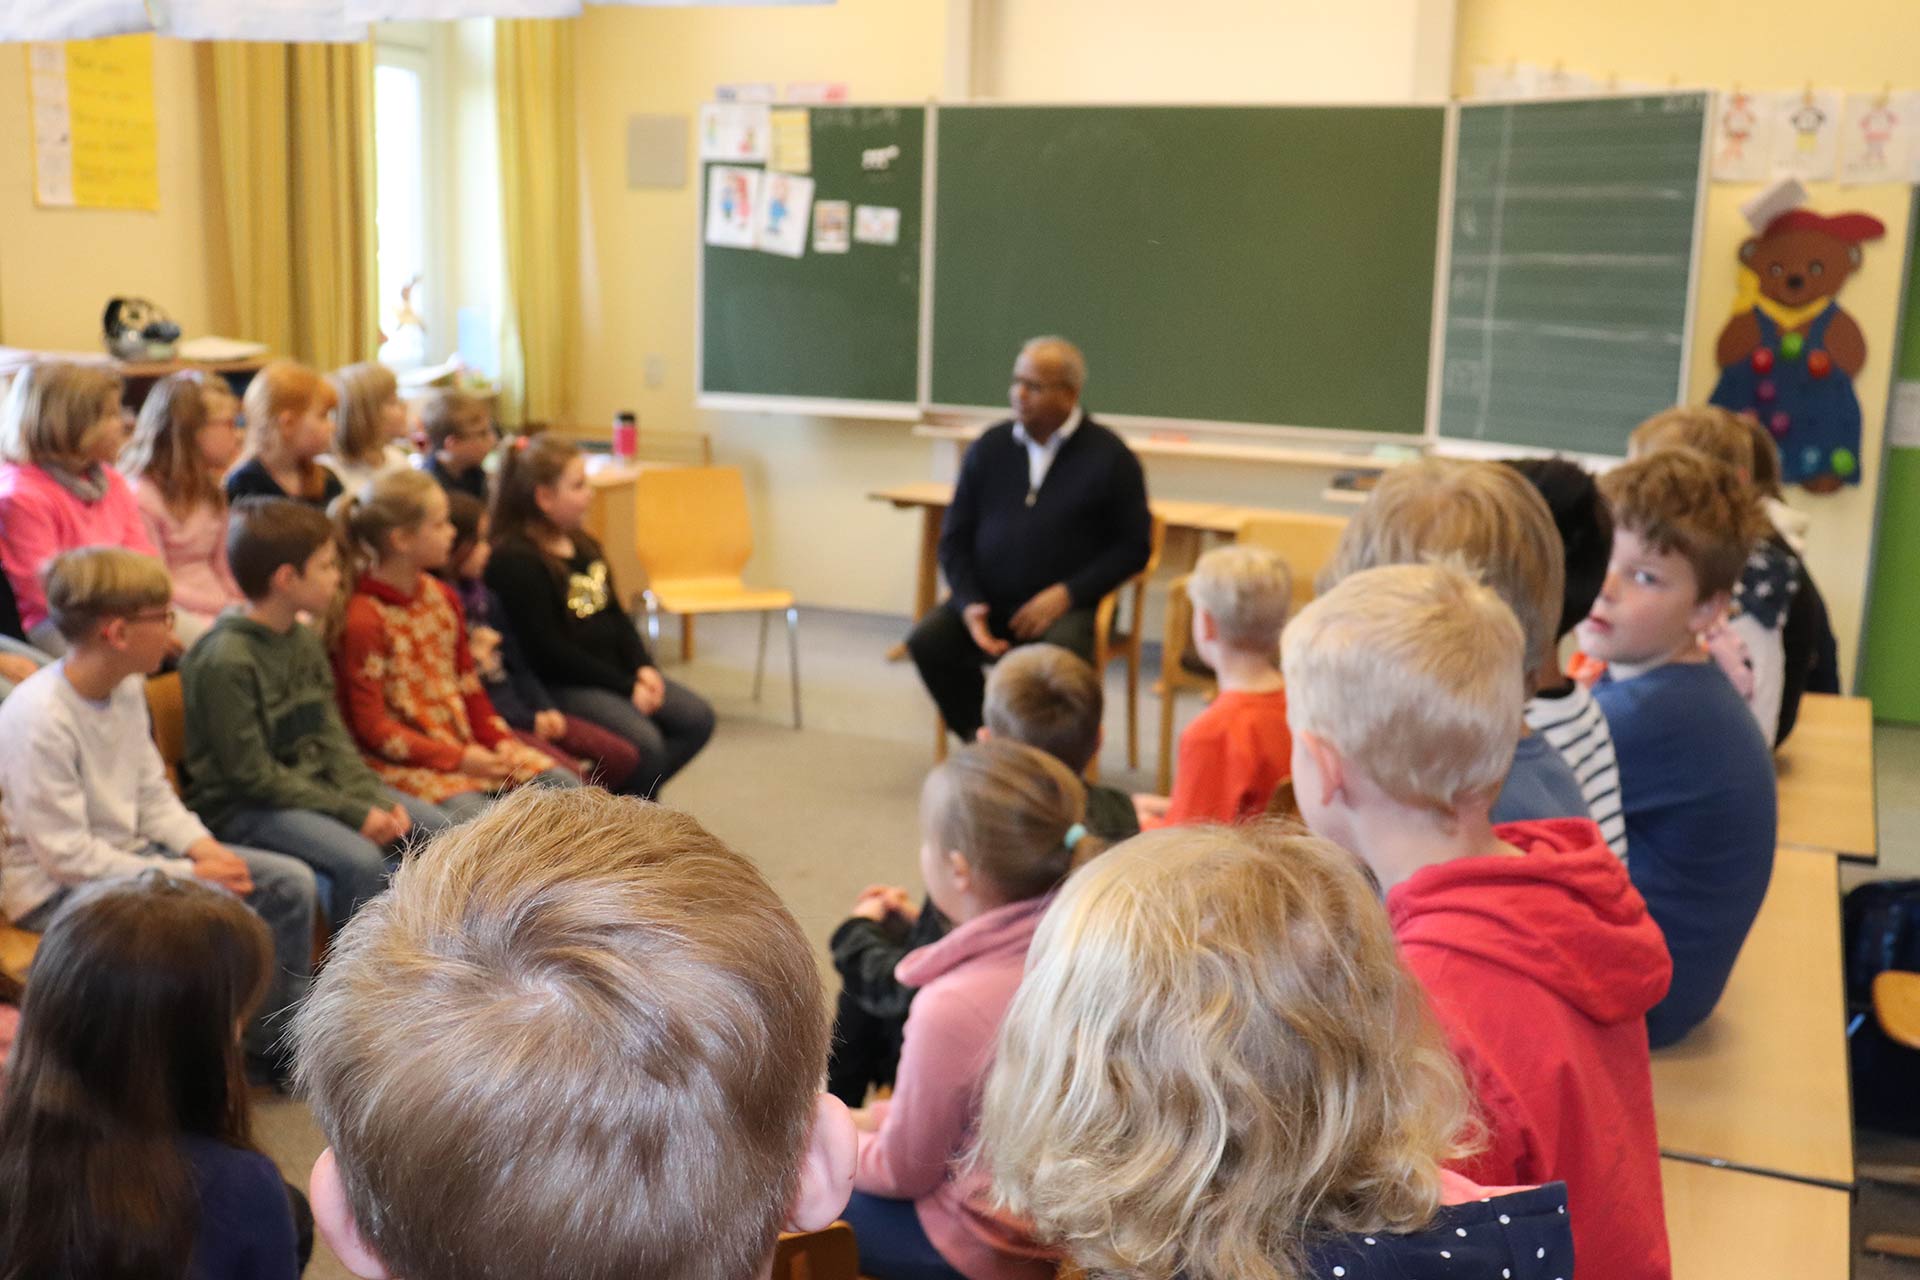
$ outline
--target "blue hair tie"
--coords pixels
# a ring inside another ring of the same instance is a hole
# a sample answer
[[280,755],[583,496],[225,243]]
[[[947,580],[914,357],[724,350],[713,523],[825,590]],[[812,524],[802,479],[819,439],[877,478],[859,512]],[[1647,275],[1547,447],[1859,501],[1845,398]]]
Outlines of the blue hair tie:
[[1084,825],[1077,822],[1069,827],[1063,839],[1063,845],[1068,852],[1072,852],[1078,843],[1088,834]]

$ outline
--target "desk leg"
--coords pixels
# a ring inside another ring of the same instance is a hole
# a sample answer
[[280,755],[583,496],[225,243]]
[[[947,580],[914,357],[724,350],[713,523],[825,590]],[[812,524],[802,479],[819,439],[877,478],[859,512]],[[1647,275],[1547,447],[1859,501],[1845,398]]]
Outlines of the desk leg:
[[[913,617],[916,622],[930,612],[935,602],[938,566],[938,544],[945,508],[925,507],[922,511],[922,525],[913,610]],[[908,656],[905,643],[901,642],[889,649],[886,656],[889,662],[903,661]]]

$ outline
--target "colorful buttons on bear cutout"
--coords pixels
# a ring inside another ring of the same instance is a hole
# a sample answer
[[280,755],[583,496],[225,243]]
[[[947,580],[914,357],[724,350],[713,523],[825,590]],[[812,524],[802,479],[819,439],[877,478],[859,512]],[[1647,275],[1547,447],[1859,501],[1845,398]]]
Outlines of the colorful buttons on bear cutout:
[[1832,469],[1835,474],[1843,478],[1853,475],[1858,466],[1856,457],[1851,450],[1842,447],[1834,450],[1830,459]]
[[1820,447],[1815,446],[1806,446],[1802,452],[1802,469],[1810,475],[1817,475],[1821,469],[1820,465],[1822,458]]
[[1771,371],[1775,362],[1775,355],[1771,348],[1762,346],[1755,349],[1750,356],[1750,364],[1755,373],[1765,375]]
[[1775,411],[1768,420],[1768,430],[1777,438],[1785,437],[1791,426],[1791,417],[1784,411]]
[[1782,336],[1780,344],[1780,354],[1786,359],[1791,360],[1799,358],[1804,347],[1804,340],[1803,335],[1796,333],[1788,333]]
[[1762,404],[1769,404],[1776,400],[1778,393],[1776,385],[1771,379],[1763,378],[1756,385],[1755,392],[1756,400]]
[[1808,353],[1807,358],[1807,368],[1810,375],[1816,379],[1826,378],[1832,372],[1832,361],[1830,356],[1825,350],[1815,350]]

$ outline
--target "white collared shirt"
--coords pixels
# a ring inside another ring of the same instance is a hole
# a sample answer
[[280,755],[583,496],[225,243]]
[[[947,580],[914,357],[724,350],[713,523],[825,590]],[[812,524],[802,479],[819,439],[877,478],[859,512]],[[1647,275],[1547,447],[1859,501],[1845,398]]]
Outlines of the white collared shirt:
[[1029,505],[1031,505],[1063,444],[1080,426],[1084,417],[1082,409],[1077,404],[1065,422],[1050,435],[1044,444],[1034,442],[1022,424],[1016,421],[1013,428],[1013,436],[1027,451],[1029,466]]

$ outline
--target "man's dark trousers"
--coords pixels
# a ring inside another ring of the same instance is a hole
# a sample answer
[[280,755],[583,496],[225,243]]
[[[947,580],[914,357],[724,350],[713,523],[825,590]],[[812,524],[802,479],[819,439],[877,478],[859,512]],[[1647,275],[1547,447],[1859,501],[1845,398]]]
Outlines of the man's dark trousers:
[[[965,741],[971,741],[981,726],[986,677],[984,667],[989,660],[975,643],[958,608],[949,601],[938,605],[917,624],[907,640],[908,649],[948,728]],[[1095,607],[1070,609],[1034,642],[1058,644],[1090,662],[1093,658]],[[995,634],[1013,640],[1004,627],[994,627]]]

